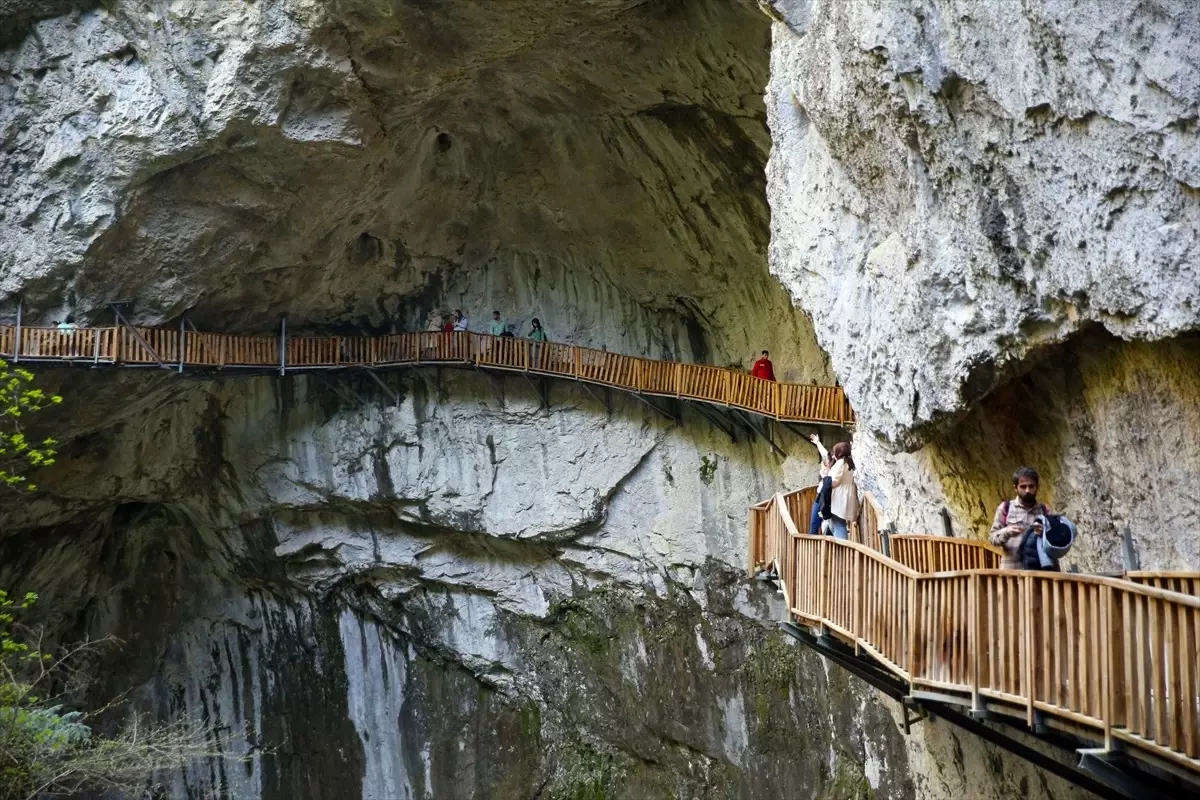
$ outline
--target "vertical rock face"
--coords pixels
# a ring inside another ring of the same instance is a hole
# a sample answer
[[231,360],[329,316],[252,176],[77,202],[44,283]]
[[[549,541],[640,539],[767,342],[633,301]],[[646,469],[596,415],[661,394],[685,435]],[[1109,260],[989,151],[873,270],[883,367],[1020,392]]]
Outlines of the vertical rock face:
[[781,0],[774,5],[787,23],[775,24],[768,114],[774,145],[768,171],[772,221],[771,269],[808,311],[861,420],[860,458],[902,530],[940,532],[939,511],[948,507],[959,534],[985,532],[1014,468],[1029,463],[1046,474],[1042,494],[1084,526],[1074,561],[1085,568],[1120,569],[1122,536],[1131,535],[1145,568],[1200,568],[1193,487],[1198,477],[1194,331],[1200,326],[1197,227],[1200,223],[1199,134],[1195,125],[1200,92],[1200,9],[1188,2],[1096,4],[1063,0],[1011,3]]
[[775,25],[768,113],[775,145],[769,171],[772,212],[772,269],[812,314],[820,337],[867,425],[890,439],[907,442],[928,422],[969,407],[1034,352],[1094,323],[1124,338],[1163,339],[1197,327],[1197,228],[1200,212],[1196,110],[1200,97],[1200,12],[1189,2],[1097,4],[1057,0],[1023,3],[829,1],[777,3],[790,23]]

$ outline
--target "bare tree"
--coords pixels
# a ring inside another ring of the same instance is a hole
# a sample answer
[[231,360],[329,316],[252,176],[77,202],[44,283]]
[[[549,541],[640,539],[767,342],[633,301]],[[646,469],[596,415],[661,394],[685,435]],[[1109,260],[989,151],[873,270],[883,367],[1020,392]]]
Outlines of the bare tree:
[[45,629],[24,627],[16,617],[35,603],[36,596],[30,593],[17,602],[0,589],[0,800],[29,800],[50,794],[61,796],[88,789],[137,794],[153,788],[157,777],[181,768],[199,758],[247,758],[229,755],[238,737],[214,733],[194,719],[158,724],[136,714],[128,714],[115,736],[98,735],[89,723],[103,715],[120,712],[126,698],[118,696],[100,706],[85,710],[73,707],[72,699],[83,694],[92,674],[87,664],[106,649],[119,647],[120,642],[113,637],[76,643],[51,654],[45,648]]

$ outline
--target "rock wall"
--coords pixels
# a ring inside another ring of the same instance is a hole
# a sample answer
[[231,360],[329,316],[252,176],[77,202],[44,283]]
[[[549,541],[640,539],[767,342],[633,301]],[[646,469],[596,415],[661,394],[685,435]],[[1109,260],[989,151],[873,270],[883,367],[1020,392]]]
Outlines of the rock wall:
[[767,111],[775,147],[768,170],[772,218],[771,269],[813,316],[818,333],[866,426],[892,442],[915,447],[934,422],[954,420],[1005,379],[1022,372],[1031,356],[1095,323],[1119,337],[1160,340],[1197,328],[1197,226],[1200,220],[1199,135],[1194,123],[1200,95],[1200,11],[1188,0],[1155,3],[1043,0],[1022,4],[940,0],[780,0],[775,4],[789,24],[775,24]]
[[1200,325],[1196,246],[1200,204],[1195,118],[1200,89],[1200,11],[1193,2],[1092,3],[1058,0],[1012,3],[779,0],[767,104],[774,145],[768,171],[772,221],[771,268],[808,312],[862,423],[856,441],[866,477],[902,530],[940,533],[942,507],[950,511],[957,534],[983,535],[1016,467],[1029,463],[1044,474],[1042,495],[1081,524],[1082,540],[1070,560],[1083,569],[1121,569],[1123,536],[1130,536],[1142,568],[1200,569],[1196,503],[1196,330]]
[[[659,357],[738,365],[768,346],[783,380],[833,380],[823,343],[862,416],[861,459],[896,520],[927,523],[944,502],[961,525],[976,524],[1002,471],[1036,439],[1055,503],[1102,499],[1088,564],[1111,562],[1115,538],[1152,505],[1160,525],[1189,524],[1196,510],[1170,497],[1195,462],[1189,440],[1154,421],[1188,419],[1194,372],[1179,368],[1163,392],[1157,369],[1196,358],[1190,342],[1119,344],[1106,334],[1072,334],[1091,319],[1122,335],[1161,337],[1183,331],[1194,288],[1183,268],[1156,317],[1132,309],[1171,274],[1129,268],[1127,253],[1140,246],[1165,263],[1186,263],[1196,192],[1186,183],[1191,124],[1168,122],[1189,91],[1189,16],[1170,7],[1137,34],[1178,54],[1129,85],[1157,87],[1137,125],[1078,107],[1074,68],[1061,67],[1063,103],[997,128],[998,109],[1014,109],[1010,65],[986,79],[936,66],[1008,23],[988,11],[918,3],[778,3],[767,110],[768,22],[750,3],[601,0],[584,4],[263,0],[253,3],[118,1],[114,3],[0,4],[0,289],[9,317],[20,295],[27,322],[107,320],[106,302],[133,297],[135,321],[265,332],[285,313],[292,330],[375,331],[418,328],[431,307],[470,309],[477,329],[493,307],[516,325],[540,315],[554,339]],[[896,708],[777,634],[778,599],[744,578],[745,507],[777,490],[813,482],[812,448],[780,429],[784,460],[760,442],[732,441],[690,411],[676,427],[635,402],[555,384],[547,411],[525,380],[435,370],[385,377],[386,392],[364,375],[184,379],[161,373],[48,373],[68,399],[52,426],[65,445],[31,500],[0,499],[0,585],[37,590],[62,636],[115,633],[126,645],[98,669],[97,697],[132,689],[135,705],[160,716],[200,716],[217,732],[245,730],[244,763],[213,759],[172,777],[174,796],[342,797],[1071,797],[1070,788],[936,721],[903,738]],[[1104,194],[1124,185],[1111,233],[1048,240],[1043,218],[1065,196]],[[1132,418],[1171,480],[1131,499],[1120,484],[1147,470],[1142,457],[1111,467]],[[1101,182],[1082,154],[1089,126],[1132,167]],[[1107,33],[1105,64],[1121,62],[1121,27]],[[1146,550],[1164,566],[1187,561],[1187,539],[1177,551]],[[768,228],[765,119],[774,129]],[[1045,176],[1055,152],[1080,175]],[[1065,383],[1083,390],[1025,407]],[[1109,251],[1125,288],[1107,289]],[[974,65],[1012,58],[1001,48]]]

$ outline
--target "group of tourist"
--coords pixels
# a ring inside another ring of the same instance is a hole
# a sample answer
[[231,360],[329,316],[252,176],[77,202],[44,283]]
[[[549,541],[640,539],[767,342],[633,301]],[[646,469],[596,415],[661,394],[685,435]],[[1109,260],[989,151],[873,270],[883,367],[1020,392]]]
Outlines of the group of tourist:
[[[428,314],[426,328],[427,332],[464,332],[469,331],[469,314],[462,309],[456,309],[451,313],[433,308]],[[504,322],[499,311],[494,309],[489,329],[491,335],[501,337],[515,337],[512,326]],[[531,329],[525,337],[536,342],[547,342],[547,335],[539,319],[535,317],[531,322]]]
[[[1049,505],[1036,499],[1041,479],[1035,469],[1021,466],[1012,476],[1015,498],[1002,502],[996,509],[989,535],[989,542],[1003,550],[1000,569],[1059,571],[1059,560],[1072,548],[1077,532],[1075,525],[1065,516],[1053,513]],[[819,489],[810,514],[809,535],[827,534],[842,540],[849,540],[849,523],[859,515],[859,498],[855,475],[856,469],[850,442],[843,440],[827,451],[817,433],[809,435],[821,457]]]

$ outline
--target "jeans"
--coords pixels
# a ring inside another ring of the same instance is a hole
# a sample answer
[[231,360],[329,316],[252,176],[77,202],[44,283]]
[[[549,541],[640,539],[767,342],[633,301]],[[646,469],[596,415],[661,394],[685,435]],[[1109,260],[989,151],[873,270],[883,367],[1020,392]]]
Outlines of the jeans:
[[838,539],[844,540],[848,540],[848,528],[847,521],[834,515],[830,517],[833,529],[833,536]]
[[809,535],[820,535],[821,523],[821,519],[819,515],[819,504],[814,501],[810,516],[810,520]]

